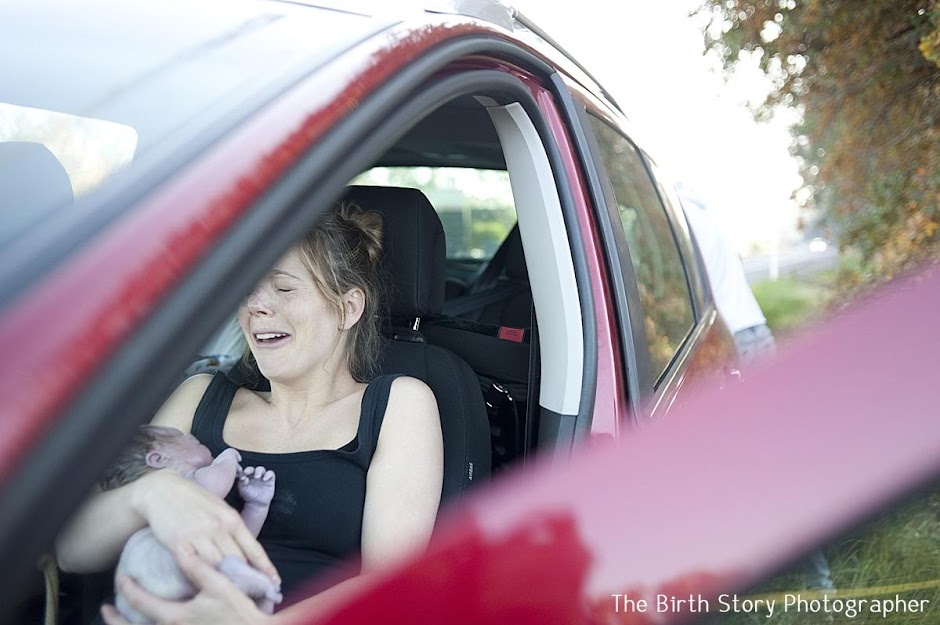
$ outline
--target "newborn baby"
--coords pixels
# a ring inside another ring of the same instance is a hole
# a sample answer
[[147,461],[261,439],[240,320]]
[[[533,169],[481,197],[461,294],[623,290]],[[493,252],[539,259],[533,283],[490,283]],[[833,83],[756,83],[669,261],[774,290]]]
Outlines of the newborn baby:
[[[166,469],[193,480],[218,497],[226,497],[237,478],[239,494],[245,502],[241,515],[248,529],[256,538],[266,518],[275,487],[275,474],[263,467],[239,467],[241,457],[235,449],[228,448],[213,459],[210,451],[193,436],[171,427],[145,425],[140,428],[134,439],[99,482],[103,490],[110,490],[131,482],[152,471]],[[160,543],[149,528],[143,528],[130,537],[122,552],[115,575],[127,575],[150,592],[163,598],[178,600],[192,598],[196,590],[178,567],[172,553]],[[219,563],[217,569],[254,600],[259,609],[270,614],[282,598],[278,584],[242,560],[229,556]],[[129,622],[141,624],[152,622],[129,605],[119,591],[114,605]]]

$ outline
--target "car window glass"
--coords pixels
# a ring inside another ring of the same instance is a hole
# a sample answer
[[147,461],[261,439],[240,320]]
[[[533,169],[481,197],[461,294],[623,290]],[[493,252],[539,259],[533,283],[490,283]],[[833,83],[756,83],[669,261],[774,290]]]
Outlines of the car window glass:
[[78,213],[94,212],[101,205],[74,201],[111,179],[117,171],[144,171],[146,158],[183,157],[229,122],[244,115],[246,103],[274,95],[323,60],[333,56],[346,39],[381,27],[381,21],[338,11],[316,11],[286,3],[185,3],[168,0],[186,10],[187,20],[176,20],[173,6],[135,6],[134,10],[115,12],[104,22],[78,3],[58,3],[54,9],[57,20],[40,19],[47,7],[40,3],[15,3],[5,7],[0,26],[0,54],[17,62],[0,64],[0,250],[61,215],[79,221]]
[[446,235],[446,251],[448,260],[463,260],[484,261],[491,258],[516,222],[516,216],[508,171],[453,167],[375,167],[355,178],[351,184],[408,187],[422,190],[440,216]]
[[619,220],[625,234],[637,280],[637,285],[642,306],[653,378],[660,379],[694,325],[692,300],[682,259],[671,227],[653,183],[636,148],[628,139],[599,119],[590,117],[604,164],[608,172],[618,206]]
[[66,114],[60,112],[0,102],[0,196],[4,205],[3,218],[0,222],[0,244],[14,239],[18,233],[37,225],[50,213],[92,189],[132,160],[138,143],[138,135],[134,127],[110,121]]

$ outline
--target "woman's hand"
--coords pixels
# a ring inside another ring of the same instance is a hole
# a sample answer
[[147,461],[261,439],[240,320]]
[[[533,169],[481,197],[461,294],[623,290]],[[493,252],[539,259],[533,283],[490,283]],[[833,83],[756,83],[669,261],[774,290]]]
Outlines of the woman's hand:
[[[207,563],[191,548],[184,548],[174,551],[181,570],[197,588],[198,594],[190,601],[178,602],[162,599],[144,590],[130,578],[122,576],[117,579],[118,587],[130,606],[151,619],[158,625],[166,624],[181,625],[257,625],[270,624],[273,618],[259,611],[251,599],[237,588],[224,576]],[[103,605],[101,611],[104,621],[109,625],[131,625],[112,605]]]
[[214,567],[227,555],[244,560],[279,583],[280,579],[275,568],[262,547],[246,527],[240,515],[222,499],[208,495],[205,489],[190,480],[167,471],[159,471],[146,475],[133,483],[132,506],[147,522],[159,541],[175,553],[192,552]]

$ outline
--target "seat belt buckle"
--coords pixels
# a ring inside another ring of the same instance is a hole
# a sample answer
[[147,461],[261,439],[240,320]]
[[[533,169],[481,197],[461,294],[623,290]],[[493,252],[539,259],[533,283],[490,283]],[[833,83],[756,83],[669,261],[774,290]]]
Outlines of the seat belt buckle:
[[523,343],[525,336],[525,329],[521,328],[516,328],[501,326],[500,325],[497,336],[499,339],[506,340],[518,343]]

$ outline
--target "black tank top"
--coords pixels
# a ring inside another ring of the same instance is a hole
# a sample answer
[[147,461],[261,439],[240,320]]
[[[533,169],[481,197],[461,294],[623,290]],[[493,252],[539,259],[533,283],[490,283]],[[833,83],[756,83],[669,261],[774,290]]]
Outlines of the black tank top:
[[[282,577],[282,587],[286,600],[282,607],[291,602],[290,594],[300,586],[306,591],[294,601],[358,573],[353,567],[339,566],[360,551],[367,472],[378,441],[392,382],[399,375],[381,375],[372,380],[363,395],[356,438],[338,450],[316,450],[277,454],[240,450],[243,466],[263,466],[276,472],[276,487],[269,513],[258,538]],[[238,385],[223,374],[217,372],[210,383],[195,412],[192,433],[216,455],[229,446],[223,441],[223,427]],[[238,509],[243,505],[234,488],[227,501]],[[310,585],[311,579],[331,571],[317,586]]]

